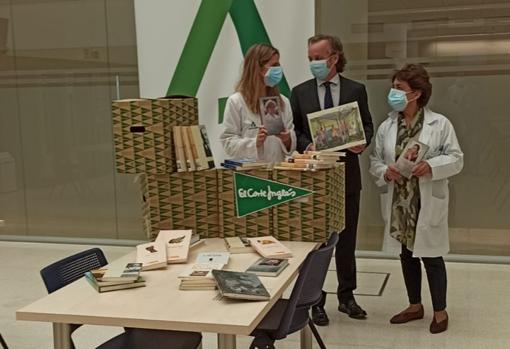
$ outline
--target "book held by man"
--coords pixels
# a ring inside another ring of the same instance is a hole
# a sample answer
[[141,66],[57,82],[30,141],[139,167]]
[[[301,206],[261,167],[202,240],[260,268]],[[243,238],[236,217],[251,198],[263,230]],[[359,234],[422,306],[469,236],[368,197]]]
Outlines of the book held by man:
[[157,236],[156,241],[163,241],[166,247],[167,263],[182,263],[187,261],[191,238],[192,230],[161,230]]
[[216,282],[220,294],[224,297],[236,299],[253,300],[270,300],[270,295],[269,293],[260,280],[257,275],[249,273],[232,271],[218,270],[213,270],[212,274]]
[[352,102],[335,107],[308,114],[308,121],[313,143],[316,151],[320,151],[325,150],[329,151],[346,149],[355,146],[366,144],[366,140],[359,107],[357,102]]
[[270,276],[275,277],[279,275],[288,265],[288,259],[284,259],[270,258],[261,257],[246,270],[246,272],[255,274],[261,276]]
[[268,258],[292,258],[292,252],[278,240],[272,236],[262,236],[264,237],[249,238],[250,243],[253,248],[262,256]]

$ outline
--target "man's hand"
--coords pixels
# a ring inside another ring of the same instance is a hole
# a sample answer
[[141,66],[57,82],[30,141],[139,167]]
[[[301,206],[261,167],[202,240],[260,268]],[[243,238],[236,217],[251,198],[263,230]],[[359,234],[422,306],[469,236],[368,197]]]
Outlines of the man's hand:
[[259,128],[256,140],[256,146],[257,148],[262,146],[264,143],[267,137],[267,130],[263,126]]
[[417,177],[421,177],[432,173],[432,171],[430,165],[425,161],[420,161],[418,164],[413,167],[412,171],[412,175]]
[[366,145],[359,145],[357,146],[356,146],[348,148],[348,150],[356,154],[358,154],[364,151],[366,147]]
[[394,165],[389,165],[384,175],[385,180],[388,182],[400,180],[401,176],[401,175],[398,170]]
[[279,137],[287,149],[288,150],[290,150],[291,144],[291,139],[290,132],[286,129],[276,136]]

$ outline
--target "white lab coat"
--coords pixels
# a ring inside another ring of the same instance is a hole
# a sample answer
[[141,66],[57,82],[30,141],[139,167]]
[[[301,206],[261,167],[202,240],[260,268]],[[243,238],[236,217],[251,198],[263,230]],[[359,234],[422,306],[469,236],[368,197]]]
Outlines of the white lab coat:
[[[432,176],[428,175],[419,178],[421,207],[418,218],[413,253],[414,257],[434,257],[446,255],[449,250],[448,223],[448,205],[449,199],[448,178],[460,172],[463,166],[463,154],[461,150],[452,124],[445,116],[435,113],[425,107],[423,128],[419,137],[419,141],[428,145],[429,149],[424,158],[432,168]],[[374,151],[370,158],[371,162],[370,173],[375,177],[377,185],[383,189],[380,198],[381,211],[385,224],[383,250],[398,253],[401,249],[401,244],[389,235],[393,191],[394,187],[393,182],[387,183],[384,178],[387,167],[395,162],[395,151],[398,123],[398,112],[391,112],[388,117],[380,126],[377,132]]]
[[223,122],[224,130],[221,135],[220,139],[227,157],[231,159],[238,159],[255,160],[271,162],[279,162],[284,160],[285,156],[293,152],[296,147],[296,137],[294,129],[291,106],[288,100],[285,96],[281,96],[285,105],[282,117],[285,128],[290,132],[291,140],[291,145],[290,150],[287,150],[280,138],[273,135],[267,137],[262,147],[256,148],[256,139],[259,127],[263,126],[260,115],[252,113],[247,106],[241,94],[238,92],[229,97],[226,103]]

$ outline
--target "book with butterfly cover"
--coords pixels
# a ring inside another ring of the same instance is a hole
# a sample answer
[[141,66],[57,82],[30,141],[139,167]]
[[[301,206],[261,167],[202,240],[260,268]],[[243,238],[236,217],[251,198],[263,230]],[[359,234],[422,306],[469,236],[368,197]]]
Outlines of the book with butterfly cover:
[[192,230],[161,230],[157,236],[156,241],[163,241],[166,247],[167,263],[182,263],[187,261],[191,238]]
[[142,271],[165,268],[167,264],[166,247],[162,240],[137,245],[136,260],[137,262],[142,263]]

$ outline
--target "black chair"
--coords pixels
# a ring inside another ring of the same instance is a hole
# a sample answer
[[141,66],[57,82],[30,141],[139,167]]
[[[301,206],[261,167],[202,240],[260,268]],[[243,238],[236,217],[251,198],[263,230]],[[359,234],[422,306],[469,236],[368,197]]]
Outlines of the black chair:
[[[98,349],[165,349],[169,348],[178,349],[196,349],[201,347],[201,343],[202,337],[201,333],[189,332],[137,329],[127,328],[125,332],[111,339],[98,347]],[[40,272],[48,292],[51,293],[65,286],[78,279],[82,278],[85,272],[105,266],[107,262],[103,252],[98,248],[93,248],[63,259],[52,264],[44,268]],[[71,334],[82,325],[71,325]]]
[[298,277],[289,299],[279,299],[270,311],[262,320],[257,327],[250,335],[255,337],[251,344],[250,349],[274,349],[274,341],[285,338],[290,334],[309,326],[321,349],[326,348],[322,340],[309,315],[309,308],[320,301],[322,290],[328,268],[331,260],[332,254],[338,240],[338,235],[336,232],[331,234],[327,242],[318,249],[310,252],[301,266]]
[[4,339],[0,333],[0,345],[1,345],[3,349],[8,349],[8,347]]

